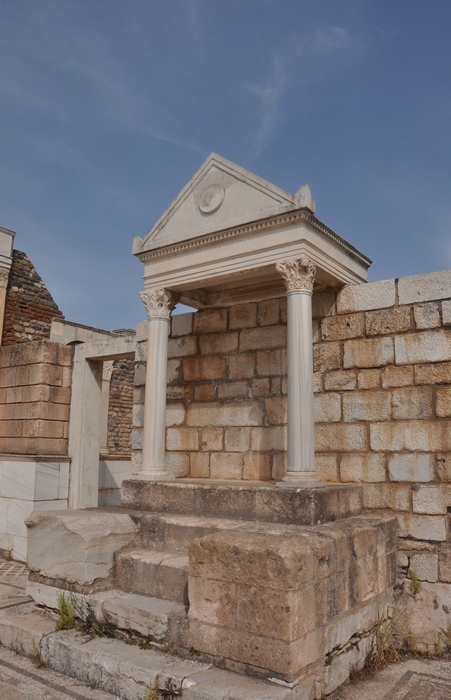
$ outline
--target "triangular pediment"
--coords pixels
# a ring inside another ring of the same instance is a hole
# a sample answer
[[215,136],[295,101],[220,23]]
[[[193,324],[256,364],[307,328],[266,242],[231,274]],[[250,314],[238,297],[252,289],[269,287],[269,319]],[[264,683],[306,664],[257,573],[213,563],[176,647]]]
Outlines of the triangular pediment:
[[216,154],[211,154],[188,183],[182,191],[143,239],[137,239],[133,252],[138,255],[145,252],[209,234],[209,233],[229,228],[275,215],[299,207],[300,203],[296,197]]

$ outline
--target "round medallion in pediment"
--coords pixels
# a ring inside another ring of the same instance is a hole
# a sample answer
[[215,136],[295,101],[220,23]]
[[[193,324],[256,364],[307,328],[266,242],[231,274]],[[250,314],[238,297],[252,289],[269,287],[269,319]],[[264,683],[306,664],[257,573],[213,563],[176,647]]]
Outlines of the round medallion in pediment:
[[199,209],[206,214],[210,214],[218,210],[224,201],[225,189],[219,184],[211,184],[200,194],[199,201]]

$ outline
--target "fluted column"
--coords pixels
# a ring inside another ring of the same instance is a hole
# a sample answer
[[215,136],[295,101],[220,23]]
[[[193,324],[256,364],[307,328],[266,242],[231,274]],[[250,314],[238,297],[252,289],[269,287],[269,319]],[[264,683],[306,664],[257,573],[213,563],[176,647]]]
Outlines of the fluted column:
[[137,478],[151,481],[168,480],[174,478],[165,470],[165,424],[167,380],[167,356],[170,315],[175,302],[174,294],[165,289],[152,289],[140,293],[140,297],[146,308],[148,317],[148,340],[145,397],[142,466]]
[[287,457],[287,473],[279,486],[309,486],[318,485],[315,469],[314,434],[312,315],[312,294],[316,267],[306,256],[296,260],[285,260],[277,263],[276,268],[283,278],[287,291],[287,368],[288,390],[287,429],[288,434]]

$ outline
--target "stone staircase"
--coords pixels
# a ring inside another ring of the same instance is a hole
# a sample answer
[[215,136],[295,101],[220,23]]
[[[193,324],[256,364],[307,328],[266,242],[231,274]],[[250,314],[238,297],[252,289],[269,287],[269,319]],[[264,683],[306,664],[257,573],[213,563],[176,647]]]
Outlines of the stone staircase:
[[[281,489],[269,484],[215,483],[182,480],[162,483],[131,481],[123,483],[121,507],[85,511],[37,512],[28,520],[30,577],[27,591],[41,609],[56,609],[58,594],[69,591],[82,604],[87,604],[98,620],[142,638],[165,659],[162,649],[172,651],[203,674],[210,664],[226,670],[237,685],[237,677],[254,676],[254,683],[262,683],[255,697],[271,697],[268,680],[279,685],[272,697],[296,698],[303,687],[309,700],[331,692],[349,676],[349,672],[363,664],[381,608],[387,607],[395,574],[395,520],[386,515],[368,515],[363,512],[361,488],[357,485],[329,485],[321,488]],[[216,698],[200,688],[183,697]],[[51,648],[50,641],[39,640],[43,650]],[[139,697],[135,691],[118,697]]]

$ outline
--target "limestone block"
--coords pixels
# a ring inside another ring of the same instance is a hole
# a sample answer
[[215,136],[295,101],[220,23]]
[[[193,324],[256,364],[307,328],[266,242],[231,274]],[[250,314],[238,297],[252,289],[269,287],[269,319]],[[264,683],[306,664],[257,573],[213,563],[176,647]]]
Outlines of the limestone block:
[[166,448],[170,451],[197,451],[199,439],[197,428],[176,427],[178,428],[168,428],[166,432]]
[[135,426],[132,431],[132,449],[135,450],[142,450],[143,442],[143,429]]
[[212,382],[208,384],[199,384],[194,387],[194,401],[207,401],[211,400],[215,398],[216,390],[216,384]]
[[345,482],[381,482],[385,481],[386,475],[385,469],[386,461],[385,455],[380,453],[364,453],[362,454],[344,454],[341,459],[340,466],[340,481]]
[[258,401],[243,401],[223,404],[217,403],[206,403],[190,404],[188,408],[187,421],[188,426],[198,427],[257,426],[262,424],[263,416],[262,409]]
[[451,383],[451,361],[438,364],[426,364],[415,366],[415,384],[421,385],[422,384],[443,384]]
[[372,509],[390,509],[397,512],[402,511],[408,512],[410,509],[410,497],[411,491],[409,486],[396,484],[384,483],[363,484],[363,504],[365,508]]
[[223,308],[219,309],[210,309],[199,311],[195,314],[193,319],[194,323],[194,332],[199,334],[210,333],[223,332],[227,330],[227,309]]
[[391,481],[426,482],[435,480],[434,459],[434,455],[428,454],[409,453],[407,454],[393,454],[388,456],[388,467],[389,477]]
[[197,353],[197,338],[192,336],[183,336],[179,338],[169,338],[168,345],[168,358],[186,357]]
[[169,384],[178,381],[180,374],[181,360],[175,359],[171,359],[173,360],[168,360],[167,371],[167,381]]
[[258,325],[263,326],[269,326],[278,324],[280,319],[280,304],[279,299],[272,299],[260,302],[258,309]]
[[414,307],[414,316],[416,328],[421,330],[439,327],[441,325],[440,320],[440,316],[438,304],[437,302],[432,302],[423,305]]
[[184,404],[180,403],[174,403],[168,402],[166,408],[166,426],[180,425],[184,423],[186,410]]
[[313,343],[317,343],[321,341],[321,337],[320,328],[319,322],[317,320],[313,320],[312,323],[312,337]]
[[398,288],[399,304],[406,304],[444,299],[451,297],[451,271],[439,272],[421,275],[411,276],[400,278],[398,282]]
[[333,451],[334,452],[362,451],[368,448],[367,430],[365,425],[359,424],[344,424],[332,423],[330,424],[317,424],[315,427],[315,449],[321,452]]
[[447,417],[451,416],[451,387],[438,387],[436,391],[436,415],[440,417]]
[[287,466],[287,456],[286,452],[281,452],[273,454],[273,460],[271,476],[274,481],[281,481],[286,474]]
[[189,381],[208,380],[225,378],[227,370],[227,367],[225,358],[216,356],[210,357],[199,357],[183,360],[183,377],[185,381]]
[[444,542],[439,545],[438,555],[439,563],[439,578],[441,582],[451,583],[451,542]]
[[275,426],[273,427],[256,427],[251,429],[251,450],[257,451],[286,450],[286,426]]
[[201,450],[210,451],[221,451],[223,448],[223,432],[222,428],[206,428],[202,429],[201,434]]
[[392,367],[386,367],[383,369],[381,374],[382,378],[382,387],[385,388],[397,387],[413,385],[414,381],[413,379],[414,369],[412,366],[406,366],[398,367],[394,366]]
[[167,452],[165,456],[165,469],[175,478],[181,478],[189,475],[190,455],[185,452]]
[[[0,618],[0,638],[2,646],[19,654],[27,656],[31,656],[36,653],[36,649],[40,649],[41,640],[55,630],[55,622],[32,613],[27,613],[20,615],[16,615],[9,617]],[[6,682],[5,685],[5,692],[11,697],[6,689]],[[19,693],[16,697],[20,697]]]
[[188,583],[188,592],[190,604],[188,615],[190,619],[194,619],[214,625],[218,625],[228,627],[235,627],[236,623],[237,609],[237,587],[235,583],[207,579],[203,577],[190,576]]
[[332,290],[325,290],[323,291],[314,291],[312,298],[312,314],[313,318],[321,318],[335,315],[336,311],[335,305],[336,293]]
[[422,486],[412,493],[412,498],[413,512],[417,513],[433,515],[447,514],[447,509],[451,504],[451,486],[441,485]]
[[287,369],[286,348],[276,350],[257,352],[257,375],[259,376],[268,377],[286,375]]
[[343,390],[349,391],[356,388],[356,374],[354,370],[340,370],[326,373],[324,377],[324,385],[326,391]]
[[[414,596],[409,593],[405,594],[400,602],[403,612],[401,623],[400,633],[406,637],[408,633],[413,638],[416,650],[435,654],[437,650],[437,644],[441,631],[446,632],[450,623],[449,604],[451,593],[451,587],[447,584],[431,583],[424,581],[421,585],[421,590]],[[446,642],[445,634],[441,641],[444,648]]]
[[320,481],[331,482],[335,483],[339,481],[338,460],[337,456],[333,454],[325,454],[317,453],[315,456],[315,467],[317,476]]
[[247,382],[243,381],[237,382],[231,382],[218,385],[218,400],[237,399],[243,399],[248,398],[249,392],[249,388]]
[[[271,393],[276,394],[280,393],[280,388],[275,388],[276,386],[280,387],[280,378],[275,378],[272,380],[270,385],[270,378],[262,378],[260,379],[252,379],[249,384],[250,384],[251,397],[262,397],[267,396]],[[271,390],[271,385],[273,387]]]
[[398,535],[403,538],[410,537],[418,540],[445,541],[447,537],[447,520],[445,516],[436,516],[413,514],[415,515],[401,514],[397,516],[398,524]]
[[229,378],[233,380],[249,378],[253,377],[255,373],[255,353],[238,353],[230,355],[229,359]]
[[321,336],[323,340],[329,340],[329,341],[360,337],[364,335],[365,323],[365,315],[360,313],[337,316],[332,316],[324,318],[321,322]]
[[403,552],[398,552],[397,557],[397,563],[398,567],[403,568],[407,568],[409,564],[409,557]]
[[213,479],[229,479],[233,480],[242,478],[243,466],[244,459],[242,453],[232,453],[211,453],[210,458],[210,477]]
[[321,372],[315,372],[313,376],[313,389],[314,393],[319,393],[323,391],[323,387],[322,382],[323,373]]
[[193,478],[208,478],[209,474],[210,455],[209,452],[192,452],[189,457],[190,457],[190,476]]
[[341,368],[341,354],[340,343],[336,342],[331,342],[327,343],[324,343],[314,346],[313,350],[314,372],[336,369]]
[[247,303],[245,304],[238,304],[229,308],[229,328],[231,329],[254,328],[257,324],[257,303]]
[[272,465],[271,455],[267,453],[257,452],[248,452],[244,454],[243,471],[243,479],[250,480],[259,480],[263,481],[271,479],[271,463]]
[[265,401],[266,414],[270,425],[285,425],[287,422],[287,397],[277,396],[275,397],[267,398]]
[[200,336],[200,350],[203,355],[227,354],[238,349],[238,332],[234,331],[233,332],[223,333],[218,333]]
[[287,332],[285,326],[276,325],[258,328],[245,329],[240,332],[240,350],[258,350],[267,348],[269,349],[273,348],[286,347],[287,341]]
[[31,343],[19,343],[11,348],[10,361],[11,366],[16,367],[22,365],[44,364],[57,365],[58,351],[59,344],[54,342],[44,340]]
[[426,331],[414,334],[407,334],[395,337],[395,355],[397,364],[412,364],[426,362],[441,362],[451,360],[451,330],[438,330],[436,331]]
[[443,482],[451,482],[451,453],[445,453],[443,454],[436,454],[436,469],[439,480]]
[[173,314],[171,320],[171,337],[177,337],[191,334],[193,331],[193,321],[194,313],[185,313],[181,314]]
[[30,385],[37,384],[46,384],[54,386],[63,386],[63,368],[58,366],[39,364],[31,365],[29,369],[29,379],[28,381]]
[[405,450],[414,452],[419,451],[423,452],[446,451],[451,450],[451,425],[449,421],[432,422],[423,420],[417,421],[399,421],[392,423],[375,423],[370,426],[370,441],[371,449],[378,451],[385,451],[396,452]]
[[366,332],[368,336],[400,333],[409,330],[411,326],[411,321],[410,308],[406,307],[399,308],[382,310],[383,311],[374,311],[366,313]]
[[395,302],[395,280],[391,279],[367,284],[355,285],[347,285],[337,294],[337,313],[341,314],[345,313],[361,311],[366,311],[394,306]]
[[363,368],[378,367],[393,363],[394,359],[393,338],[381,338],[354,340],[349,340],[344,343],[344,355],[343,364],[344,368],[358,367]]
[[442,317],[443,325],[451,325],[451,300],[447,300],[442,302]]
[[381,378],[381,371],[377,369],[368,369],[366,370],[361,370],[358,374],[357,380],[359,389],[367,390],[376,389],[380,388]]
[[225,429],[225,450],[231,452],[245,452],[249,450],[250,446],[250,428],[241,427],[233,428],[234,427]]
[[410,578],[415,575],[420,581],[436,582],[438,579],[438,554],[430,552],[424,552],[411,555],[408,576]]
[[391,415],[391,398],[389,392],[383,391],[370,391],[363,393],[355,393],[343,395],[343,417],[345,422],[364,421],[386,421],[390,419]]
[[337,393],[330,393],[326,394],[316,395],[314,398],[314,420],[318,423],[326,423],[339,421],[341,417],[341,396]]
[[72,583],[88,586],[108,579],[112,576],[115,552],[132,541],[137,531],[137,526],[127,514],[81,511],[33,512],[26,521],[28,532],[28,565],[31,570],[51,579],[62,579]]
[[410,387],[408,388],[402,388],[394,390],[392,394],[393,414],[393,419],[407,419],[432,418],[432,388],[428,387]]
[[167,385],[167,400],[175,399],[179,400],[184,399],[192,399],[194,394],[194,386],[175,386]]

